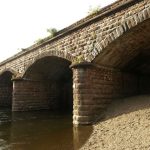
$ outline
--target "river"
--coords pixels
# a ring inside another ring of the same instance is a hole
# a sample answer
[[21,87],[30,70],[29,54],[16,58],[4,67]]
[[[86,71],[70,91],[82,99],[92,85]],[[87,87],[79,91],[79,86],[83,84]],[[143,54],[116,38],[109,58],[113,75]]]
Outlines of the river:
[[21,112],[13,112],[9,109],[0,108],[0,150],[78,150],[86,141],[89,137],[92,132],[92,128],[91,126],[87,126],[75,127],[72,125],[72,115],[64,114],[60,113],[56,113],[48,111],[43,111]]

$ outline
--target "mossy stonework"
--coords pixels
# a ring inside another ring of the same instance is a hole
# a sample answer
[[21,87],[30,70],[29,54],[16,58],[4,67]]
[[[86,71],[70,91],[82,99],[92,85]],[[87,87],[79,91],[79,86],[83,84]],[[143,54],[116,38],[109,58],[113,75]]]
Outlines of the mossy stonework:
[[[104,117],[103,112],[109,103],[113,99],[150,92],[149,84],[150,64],[150,13],[150,0],[119,0],[114,3],[102,9],[95,14],[90,15],[85,18],[62,30],[57,32],[55,36],[43,39],[40,43],[37,43],[6,60],[0,63],[0,89],[2,89],[0,95],[0,104],[11,105],[13,111],[20,111],[36,109],[54,109],[64,107],[73,110],[73,124],[91,124]],[[5,102],[7,96],[9,100]]]

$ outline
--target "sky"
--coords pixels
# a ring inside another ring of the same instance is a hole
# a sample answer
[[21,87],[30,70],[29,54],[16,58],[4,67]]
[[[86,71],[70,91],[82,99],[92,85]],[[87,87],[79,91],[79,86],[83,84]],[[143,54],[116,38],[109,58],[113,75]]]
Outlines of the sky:
[[100,6],[101,8],[110,4],[117,0],[1,0],[0,3],[0,62],[12,56],[17,53],[22,49],[20,48],[26,48],[34,44],[34,43],[37,39],[46,37],[48,34],[45,29],[51,28],[55,28],[58,30],[62,29],[66,27],[88,15],[88,11],[90,7],[95,8],[93,7]]

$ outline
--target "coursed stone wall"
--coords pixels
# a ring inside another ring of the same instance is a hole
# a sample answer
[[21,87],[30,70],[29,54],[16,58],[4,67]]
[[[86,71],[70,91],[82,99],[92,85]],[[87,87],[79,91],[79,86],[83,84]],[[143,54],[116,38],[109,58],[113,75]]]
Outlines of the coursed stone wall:
[[142,75],[140,78],[139,82],[140,86],[140,93],[143,94],[149,94],[150,92],[150,79],[149,75]]
[[118,70],[113,69],[104,67],[93,66],[92,64],[87,64],[83,63],[83,64],[73,66],[73,97],[74,100],[73,113],[74,124],[90,124],[104,117],[103,113],[110,101],[114,99],[123,97],[127,96],[131,96],[137,94],[138,90],[138,81],[136,76],[132,74],[127,73],[123,73]]
[[13,97],[12,110],[15,111],[24,111],[33,110],[48,109],[48,103],[47,90],[45,84],[41,82],[32,81],[20,80],[14,80],[13,83],[14,90],[13,91]]
[[[39,81],[23,80],[19,79],[17,80],[13,80],[13,100],[11,100],[10,105],[12,102],[12,111],[24,111],[35,110],[48,109],[54,111],[60,111],[66,109],[66,111],[71,109],[72,111],[72,88],[70,87],[70,83],[66,84],[57,83],[53,83],[44,81]],[[0,93],[0,105],[1,107],[1,103],[5,103],[3,102],[7,97],[8,99],[8,93],[5,89],[5,91],[1,91],[6,93]],[[11,99],[9,99],[5,101],[6,104],[6,102]]]
[[[48,109],[49,105],[54,102],[47,100],[51,97],[56,98],[58,90],[54,88],[53,97],[46,88],[48,86],[41,82],[29,81],[21,79],[30,66],[38,60],[48,56],[57,56],[68,60],[73,63],[79,63],[76,65],[72,66],[73,70],[73,120],[74,124],[88,124],[94,122],[98,118],[103,118],[103,112],[110,101],[117,98],[137,94],[141,86],[146,84],[139,85],[139,81],[138,76],[129,73],[125,73],[115,69],[89,64],[80,63],[85,61],[94,63],[94,59],[104,51],[107,46],[132,28],[150,18],[150,0],[120,0],[115,3],[103,9],[99,13],[87,17],[65,29],[58,32],[56,36],[50,39],[46,38],[43,43],[36,44],[24,50],[0,64],[0,73],[10,69],[14,71],[13,92],[13,100],[12,109],[15,111],[20,111],[34,109]],[[145,82],[144,78],[141,82]]]
[[11,107],[12,103],[12,99],[13,85],[11,81],[12,75],[10,72],[6,72],[2,74],[1,73],[0,80],[0,106],[7,106]]
[[12,104],[12,89],[13,91],[12,86],[11,84],[3,83],[1,81],[0,86],[0,106],[11,106]]
[[29,65],[33,63],[39,56],[48,55],[61,57],[67,59],[72,62],[77,62],[85,60],[90,62],[94,60],[94,58],[102,52],[108,45],[127,31],[133,27],[134,27],[146,20],[150,17],[150,0],[136,0],[138,1],[130,0],[120,0],[115,3],[101,10],[98,14],[87,17],[78,22],[63,30],[58,32],[55,38],[50,39],[46,38],[42,44],[36,44],[26,49],[19,53],[15,56],[5,61],[0,64],[0,73],[6,69],[10,68],[14,70],[18,73],[18,76],[22,76]]

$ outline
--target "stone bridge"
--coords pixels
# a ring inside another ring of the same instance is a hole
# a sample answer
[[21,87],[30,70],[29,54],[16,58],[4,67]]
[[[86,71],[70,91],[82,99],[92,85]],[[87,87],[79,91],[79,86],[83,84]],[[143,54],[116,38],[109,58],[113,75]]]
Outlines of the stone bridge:
[[102,9],[97,13],[86,17],[72,25],[60,31],[53,38],[45,38],[42,43],[37,43],[6,60],[0,63],[0,106],[10,106],[13,111],[23,111],[45,109],[55,110],[59,111],[63,110],[73,112],[73,124],[90,124],[103,117],[103,113],[110,101],[118,98],[142,94],[146,94],[150,93],[150,21],[150,0],[119,0],[114,3]]

